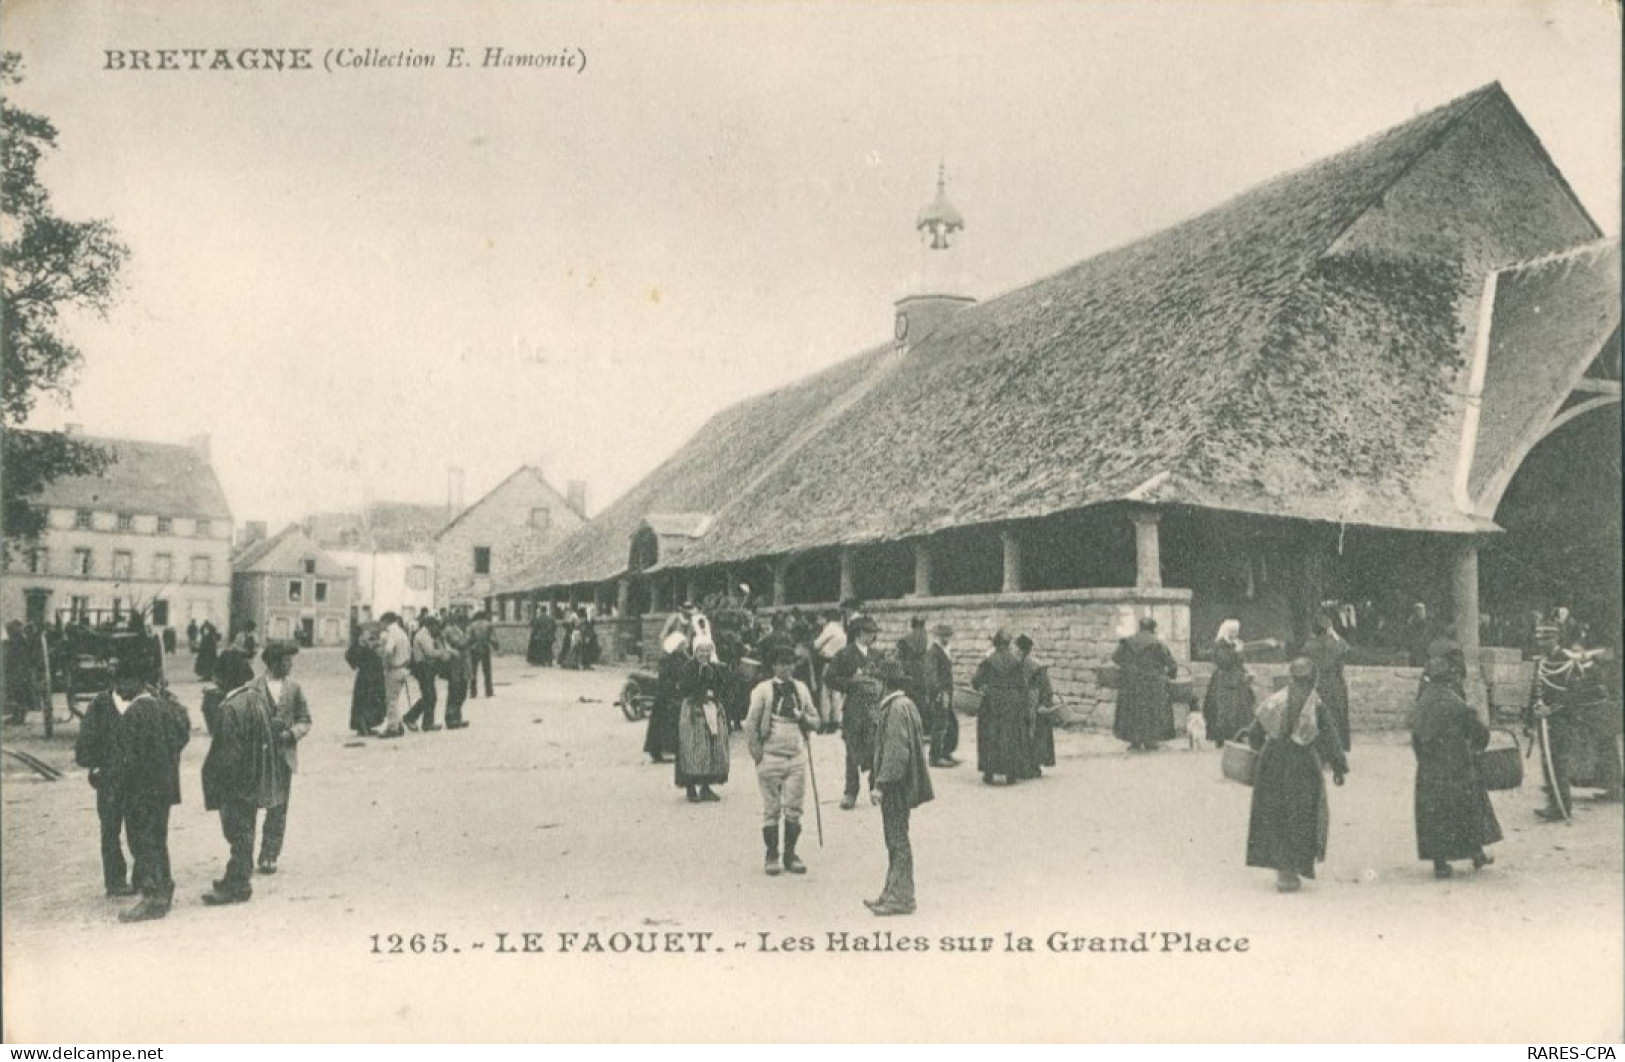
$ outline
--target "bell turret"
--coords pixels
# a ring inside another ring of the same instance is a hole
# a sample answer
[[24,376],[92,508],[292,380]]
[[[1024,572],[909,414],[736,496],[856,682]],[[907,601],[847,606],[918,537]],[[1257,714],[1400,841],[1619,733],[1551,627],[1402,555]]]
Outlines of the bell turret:
[[945,166],[939,165],[936,195],[917,215],[915,227],[920,241],[920,258],[908,293],[896,302],[896,337],[899,342],[912,343],[931,333],[956,312],[976,301],[965,293],[963,255],[956,245],[956,238],[965,228],[964,218],[947,197]]

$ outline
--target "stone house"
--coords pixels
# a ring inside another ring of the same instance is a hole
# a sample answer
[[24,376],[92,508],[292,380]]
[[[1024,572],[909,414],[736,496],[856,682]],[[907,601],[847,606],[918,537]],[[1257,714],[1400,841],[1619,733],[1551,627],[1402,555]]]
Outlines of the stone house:
[[348,644],[355,590],[353,574],[318,547],[299,525],[293,523],[274,536],[245,546],[233,559],[231,625],[233,634],[251,619],[256,625],[262,640],[296,640],[304,646],[342,647]]
[[549,484],[538,467],[524,464],[471,506],[461,511],[434,536],[435,607],[495,607],[495,589],[519,574],[585,524],[585,484],[569,483],[570,497],[561,494]]

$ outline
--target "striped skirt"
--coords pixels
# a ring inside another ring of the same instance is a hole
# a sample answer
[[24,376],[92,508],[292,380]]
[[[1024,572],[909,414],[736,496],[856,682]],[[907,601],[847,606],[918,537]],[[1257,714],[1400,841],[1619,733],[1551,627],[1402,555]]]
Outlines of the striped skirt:
[[727,783],[729,771],[729,730],[726,716],[719,706],[717,712],[717,733],[713,734],[707,724],[701,702],[686,698],[679,709],[678,744],[676,752],[675,783],[679,788],[694,785]]

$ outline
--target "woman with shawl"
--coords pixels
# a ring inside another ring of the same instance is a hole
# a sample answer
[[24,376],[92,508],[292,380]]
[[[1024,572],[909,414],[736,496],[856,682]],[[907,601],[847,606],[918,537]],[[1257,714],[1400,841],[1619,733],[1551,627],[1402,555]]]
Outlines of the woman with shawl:
[[732,672],[718,660],[708,624],[701,618],[696,621],[693,657],[684,666],[678,688],[683,698],[679,713],[675,776],[675,784],[685,789],[689,802],[720,801],[711,785],[727,783],[729,768],[729,725],[724,713],[723,704],[732,680]]
[[1460,650],[1454,647],[1431,658],[1426,666],[1413,720],[1412,746],[1417,762],[1415,789],[1415,821],[1419,859],[1432,861],[1436,878],[1452,877],[1451,860],[1470,860],[1476,870],[1494,861],[1483,848],[1502,839],[1502,833],[1478,769],[1476,752],[1488,746],[1489,730],[1465,700],[1460,676],[1466,670],[1451,657],[1460,657]]
[[1139,621],[1139,629],[1133,636],[1122,639],[1111,660],[1121,670],[1113,731],[1118,739],[1127,742],[1132,751],[1148,751],[1175,737],[1169,683],[1177,675],[1177,665],[1167,646],[1156,634],[1157,625],[1154,619],[1146,616]]
[[1252,724],[1256,700],[1251,678],[1245,667],[1245,644],[1241,641],[1239,620],[1232,618],[1223,621],[1218,628],[1212,650],[1214,670],[1203,699],[1202,712],[1208,737],[1217,748]]
[[679,688],[681,677],[690,658],[687,640],[681,631],[674,631],[663,641],[662,654],[657,670],[656,693],[647,728],[644,749],[653,764],[662,764],[667,755],[675,756],[679,747],[679,716],[682,705],[682,697]]
[[1313,663],[1301,657],[1290,664],[1288,687],[1273,694],[1259,706],[1248,738],[1255,749],[1260,749],[1253,789],[1246,857],[1247,866],[1276,869],[1278,891],[1296,892],[1302,877],[1315,878],[1314,864],[1325,858],[1329,816],[1322,764],[1330,764],[1335,785],[1342,786],[1348,767],[1335,727],[1316,692]]
[[1029,666],[1012,650],[1010,635],[1002,628],[993,635],[993,649],[980,663],[972,681],[972,688],[982,693],[985,699],[977,716],[977,745],[978,765],[984,784],[993,785],[995,775],[1004,775],[1007,785],[1014,785],[1020,777],[1033,777],[1034,758],[1031,749],[1031,729],[1035,709],[1029,683]]
[[1345,753],[1351,748],[1349,694],[1344,668],[1349,652],[1349,645],[1334,630],[1331,616],[1323,612],[1317,614],[1313,621],[1314,635],[1304,643],[1303,654],[1315,665],[1317,677],[1317,692],[1338,729],[1338,733]]
[[376,623],[369,622],[360,626],[345,656],[346,663],[355,671],[349,726],[358,736],[373,734],[386,715],[385,671],[380,649],[379,627]]

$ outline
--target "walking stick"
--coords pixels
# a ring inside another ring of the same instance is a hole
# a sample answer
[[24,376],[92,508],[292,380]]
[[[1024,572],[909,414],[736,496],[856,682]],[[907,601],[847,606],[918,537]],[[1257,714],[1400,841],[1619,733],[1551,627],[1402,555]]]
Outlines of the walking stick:
[[1562,797],[1556,774],[1556,768],[1552,756],[1548,720],[1546,716],[1539,716],[1539,732],[1543,756],[1543,765],[1553,801],[1562,812],[1565,822],[1572,822],[1570,810]]
[[805,731],[803,731],[804,746],[807,752],[807,759],[809,775],[814,796],[815,819],[820,849],[824,846],[823,828],[814,761],[810,744],[810,739]]

